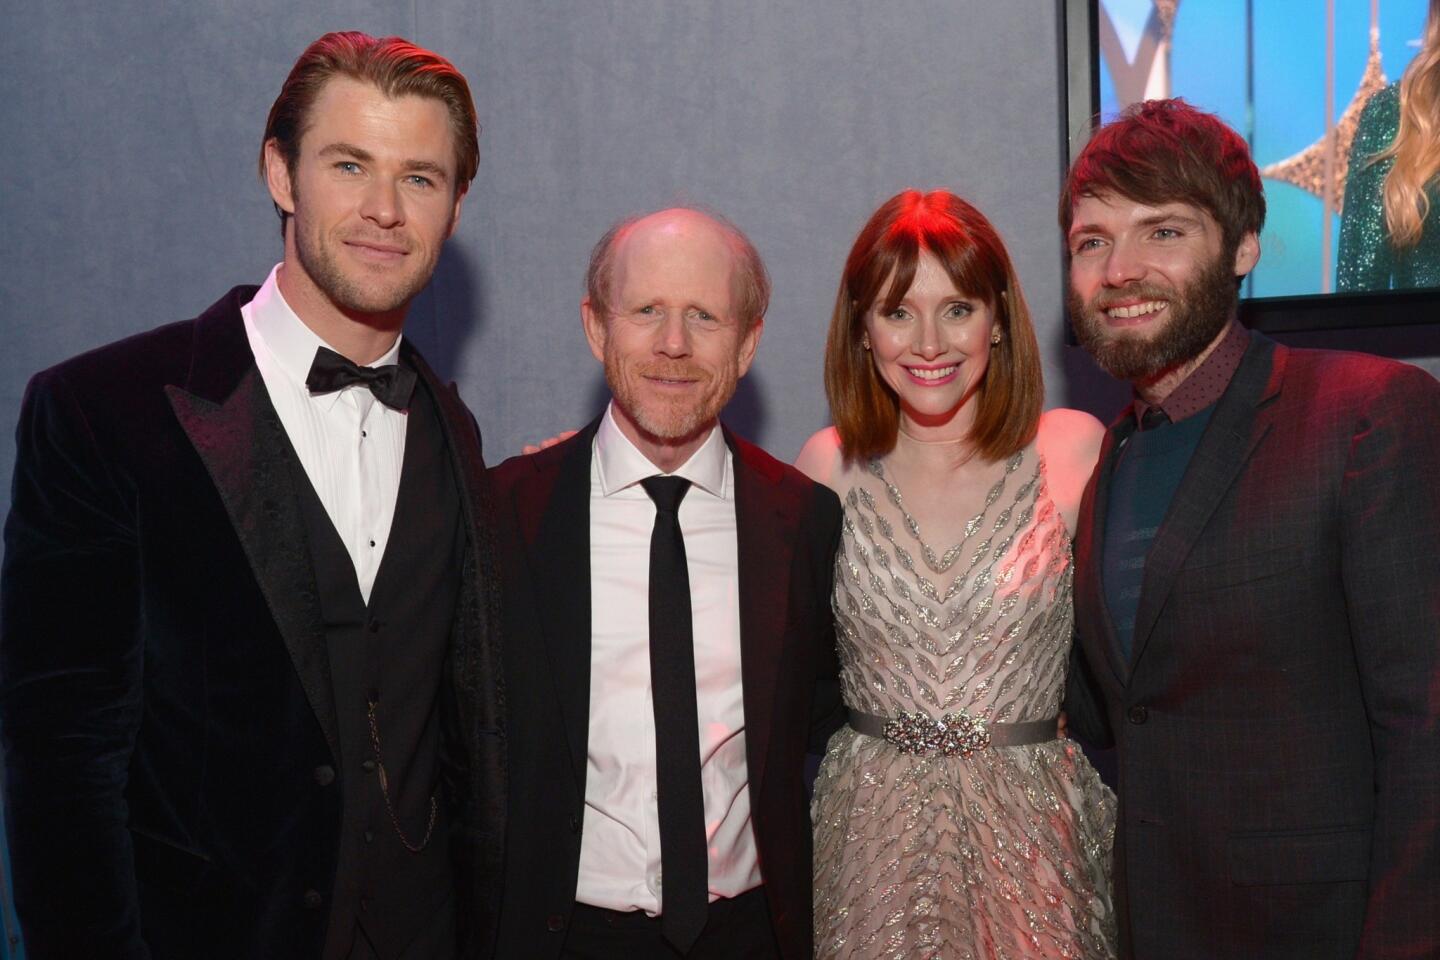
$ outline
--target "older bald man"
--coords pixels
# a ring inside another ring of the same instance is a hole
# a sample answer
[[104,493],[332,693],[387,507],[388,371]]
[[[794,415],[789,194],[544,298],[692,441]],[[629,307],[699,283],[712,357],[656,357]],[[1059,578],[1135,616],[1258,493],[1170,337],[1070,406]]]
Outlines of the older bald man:
[[839,698],[828,600],[841,515],[837,497],[723,428],[717,418],[756,355],[769,293],[768,276],[751,242],[733,225],[699,210],[674,209],[620,222],[594,248],[581,315],[589,343],[614,396],[604,413],[576,436],[537,455],[512,459],[493,471],[510,554],[506,557],[511,788],[499,955],[550,958],[806,958],[811,956],[810,832],[802,777],[804,752],[838,726]]

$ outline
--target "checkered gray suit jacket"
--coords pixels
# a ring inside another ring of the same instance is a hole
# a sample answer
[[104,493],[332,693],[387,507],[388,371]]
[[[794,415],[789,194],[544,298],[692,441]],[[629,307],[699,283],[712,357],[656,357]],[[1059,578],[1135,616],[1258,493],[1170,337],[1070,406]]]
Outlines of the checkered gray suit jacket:
[[1134,428],[1129,411],[1111,426],[1082,506],[1076,542],[1076,606],[1080,641],[1068,705],[1077,732],[1113,739],[1118,748],[1120,810],[1116,847],[1116,878],[1124,955],[1141,959],[1440,957],[1440,456],[1440,383],[1415,367],[1363,355],[1286,348],[1254,334],[1251,345],[1205,432],[1149,553],[1130,661],[1123,661],[1104,600],[1101,576],[1107,498],[1116,455]]

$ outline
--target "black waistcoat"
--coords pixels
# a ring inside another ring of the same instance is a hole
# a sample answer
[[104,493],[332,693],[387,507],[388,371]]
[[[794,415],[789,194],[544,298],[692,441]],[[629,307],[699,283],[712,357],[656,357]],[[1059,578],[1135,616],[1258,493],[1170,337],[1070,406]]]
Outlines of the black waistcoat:
[[[409,409],[400,485],[389,537],[367,606],[362,596],[352,560],[310,483],[298,484],[325,625],[338,725],[340,756],[336,773],[344,802],[339,852],[324,957],[347,958],[360,928],[381,957],[399,957],[414,938],[449,924],[453,889],[446,840],[444,801],[438,796],[440,752],[439,688],[459,589],[465,539],[460,495],[438,412],[423,383],[419,383]],[[434,796],[436,815],[429,840],[418,853],[405,847],[425,841]]]

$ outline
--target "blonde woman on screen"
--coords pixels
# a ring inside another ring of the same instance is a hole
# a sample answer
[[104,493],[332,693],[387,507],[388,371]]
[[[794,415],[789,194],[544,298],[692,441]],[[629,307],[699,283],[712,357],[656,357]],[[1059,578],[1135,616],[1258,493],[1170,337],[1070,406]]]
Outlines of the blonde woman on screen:
[[1363,109],[1351,151],[1338,256],[1337,285],[1341,291],[1352,291],[1440,287],[1440,226],[1433,208],[1440,203],[1440,0],[1431,0],[1421,48],[1399,81],[1376,93]]

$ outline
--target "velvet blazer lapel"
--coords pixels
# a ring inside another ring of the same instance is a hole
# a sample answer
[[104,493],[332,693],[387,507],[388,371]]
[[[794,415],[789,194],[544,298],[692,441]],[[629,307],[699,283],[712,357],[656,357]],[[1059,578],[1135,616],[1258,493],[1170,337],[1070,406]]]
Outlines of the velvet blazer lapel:
[[[774,727],[779,677],[783,666],[793,552],[802,506],[781,484],[782,473],[777,463],[759,452],[757,448],[726,430],[724,435],[733,455],[741,636],[743,698],[747,757],[752,798],[760,796],[770,736]],[[803,718],[779,718],[781,722],[806,722]]]
[[[240,307],[254,297],[255,287],[238,288],[196,320],[190,372],[185,383],[164,388],[177,419],[210,474],[293,663],[302,686],[334,757],[339,753],[335,703],[318,592],[295,488],[295,455],[253,359],[240,314]],[[223,582],[224,571],[216,571],[217,582]]]
[[444,385],[408,339],[402,342],[401,356],[417,373],[424,389],[428,389],[435,402],[461,498],[467,537],[464,580],[457,604],[455,638],[449,659],[453,669],[453,681],[461,694],[455,705],[470,728],[493,732],[503,727],[503,699],[496,678],[503,674],[497,641],[500,615],[493,495],[485,468],[479,432],[454,384]]
[[515,486],[515,514],[526,528],[521,532],[527,547],[526,560],[549,671],[570,754],[572,772],[579,795],[584,796],[587,763],[591,660],[591,595],[589,529],[590,472],[593,441],[601,421],[599,417],[572,438],[549,451],[530,457],[537,475],[532,482]]
[[1252,333],[1252,340],[1229,386],[1217,404],[1148,553],[1136,619],[1132,665],[1140,661],[1160,613],[1183,565],[1223,498],[1272,427],[1271,401],[1280,393],[1288,350]]

